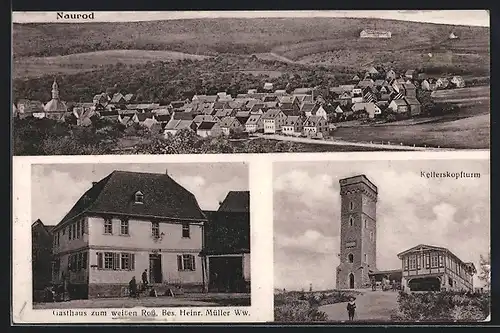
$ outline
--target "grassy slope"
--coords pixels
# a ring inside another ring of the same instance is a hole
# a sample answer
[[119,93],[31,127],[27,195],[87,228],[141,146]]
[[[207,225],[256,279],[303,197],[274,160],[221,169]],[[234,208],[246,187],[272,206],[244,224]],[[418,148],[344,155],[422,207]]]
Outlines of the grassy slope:
[[14,59],[13,74],[14,78],[39,77],[45,75],[50,75],[58,73],[63,74],[72,74],[80,72],[94,70],[100,66],[119,63],[128,64],[137,64],[158,61],[173,61],[183,59],[199,60],[207,58],[207,56],[188,54],[180,52],[170,51],[138,50],[107,50],[103,51],[98,51],[59,56],[39,57],[26,57]]
[[[261,53],[272,53],[296,60],[303,58],[305,63],[313,62],[328,65],[358,65],[372,62],[374,55],[387,58],[387,62],[402,61],[404,66],[408,64],[405,59],[414,60],[429,52],[439,52],[450,50],[458,54],[474,53],[476,57],[454,55],[453,62],[457,64],[473,65],[478,63],[477,56],[483,66],[485,57],[489,57],[489,29],[480,27],[467,27],[373,19],[323,18],[308,19],[304,18],[268,18],[266,19],[217,19],[108,23],[62,24],[15,24],[13,32],[13,49],[15,57],[61,55],[99,50],[120,49],[167,50],[195,54],[203,54],[210,55],[227,52],[244,54]],[[373,28],[389,30],[394,34],[390,40],[368,40],[359,38],[359,32],[364,28]],[[447,36],[452,29],[462,38],[454,41],[447,41]],[[38,43],[42,38],[45,43]]]

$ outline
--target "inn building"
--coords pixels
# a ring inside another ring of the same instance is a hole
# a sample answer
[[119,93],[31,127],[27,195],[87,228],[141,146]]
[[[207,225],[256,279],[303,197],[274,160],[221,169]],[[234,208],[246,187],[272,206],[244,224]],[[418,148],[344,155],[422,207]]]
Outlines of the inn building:
[[106,177],[92,185],[75,204],[59,224],[54,227],[52,282],[57,285],[66,284],[71,298],[86,298],[126,296],[129,282],[134,275],[139,283],[143,272],[147,271],[148,281],[160,292],[170,289],[182,292],[202,292],[208,289],[210,276],[203,253],[205,239],[204,228],[209,219],[201,209],[194,195],[179,184],[166,173],[161,174],[119,171],[114,171]]
[[360,289],[370,287],[373,280],[378,281],[386,280],[395,282],[404,291],[427,291],[454,290],[473,291],[473,276],[476,272],[474,264],[469,262],[464,262],[447,248],[421,244],[402,252],[397,255],[401,262],[401,267],[393,270],[378,270],[376,261],[377,247],[376,239],[377,227],[377,204],[378,188],[364,175],[340,179],[341,213],[340,248],[340,263],[336,271],[336,289]]

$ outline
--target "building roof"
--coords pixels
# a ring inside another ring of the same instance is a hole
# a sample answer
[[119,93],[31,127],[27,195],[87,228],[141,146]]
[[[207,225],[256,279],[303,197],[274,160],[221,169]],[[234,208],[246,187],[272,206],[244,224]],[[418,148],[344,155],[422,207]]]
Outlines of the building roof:
[[273,119],[277,117],[282,111],[278,109],[270,109],[266,111],[262,116],[263,119]]
[[126,101],[124,96],[121,93],[117,92],[119,93],[115,93],[111,99],[110,103],[117,103],[121,101],[123,99],[125,101]]
[[58,99],[53,99],[49,101],[43,108],[45,112],[66,112],[67,110],[67,108],[66,103]]
[[378,190],[377,186],[370,181],[367,177],[366,175],[362,174],[358,175],[344,178],[339,180],[340,185],[343,186],[351,185],[359,183],[363,183],[365,184],[372,189],[377,194]]
[[146,112],[142,113],[136,113],[137,118],[140,122],[144,122],[147,119],[152,119],[154,116],[155,115],[151,112]]
[[[163,174],[121,171],[116,170],[93,185],[90,189],[85,192],[57,226],[59,227],[82,213],[95,214],[158,218],[160,223],[164,219],[180,220],[205,221],[206,217],[201,210],[194,195],[179,184],[167,174]],[[143,195],[143,204],[134,204],[134,195],[140,191]]]
[[392,99],[394,100],[390,103],[394,103],[393,102],[397,105],[395,106],[406,106],[407,104],[405,100],[403,99]]
[[407,104],[412,105],[421,105],[419,101],[416,98],[412,97],[405,97],[404,100],[405,100]]
[[315,103],[305,103],[302,105],[301,112],[310,112],[312,113],[316,111],[319,107],[320,106]]
[[464,262],[457,256],[447,248],[431,245],[424,244],[420,244],[397,254],[398,258],[401,259],[403,255],[404,256],[408,254],[415,253],[417,253],[421,251],[431,250],[435,250],[445,252],[451,255],[457,259],[460,263],[467,265],[471,263],[466,263]]
[[213,211],[203,211],[209,220],[204,226],[204,246],[201,255],[210,255],[250,253],[250,216],[249,212],[235,212]]
[[320,116],[310,116],[305,120],[304,125],[305,126],[318,126],[322,120],[323,122],[324,120],[324,118]]
[[207,115],[201,114],[203,115],[198,115],[192,120],[197,123],[208,122],[216,122],[217,120],[217,118],[215,116],[211,115]]
[[192,120],[174,119],[172,118],[166,125],[164,129],[167,130],[178,130],[190,128],[193,123],[193,121]]
[[202,121],[198,127],[198,130],[211,130],[217,123],[213,121]]
[[305,87],[306,88],[296,88],[293,92],[292,94],[295,95],[305,94],[306,95],[310,94],[313,90],[313,88],[309,88]]
[[287,116],[285,123],[285,125],[290,125],[294,126],[298,124],[299,122],[303,120],[303,117],[299,116],[295,116],[291,115],[293,116]]
[[247,125],[257,124],[261,117],[261,115],[257,114],[254,114],[250,115],[246,122]]
[[250,196],[249,191],[230,191],[225,198],[221,204],[218,210],[220,212],[241,212],[250,213]]
[[238,122],[238,120],[234,117],[228,117],[230,116],[223,118],[220,123],[220,126],[223,127],[230,127],[235,121]]

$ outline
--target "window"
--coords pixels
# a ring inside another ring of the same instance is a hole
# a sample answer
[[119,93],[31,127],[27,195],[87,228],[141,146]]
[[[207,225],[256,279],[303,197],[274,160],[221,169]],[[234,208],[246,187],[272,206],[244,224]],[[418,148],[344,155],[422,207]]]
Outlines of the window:
[[374,233],[372,230],[370,233],[370,241],[373,241],[374,239]]
[[77,234],[76,238],[80,238],[81,230],[81,221],[77,221],[76,226],[76,236]]
[[135,203],[142,204],[143,202],[144,196],[142,192],[139,191],[135,193]]
[[71,224],[68,229],[69,233],[68,236],[69,240],[72,240],[72,231]]
[[354,257],[352,253],[351,253],[349,254],[348,255],[348,259],[349,263],[353,263]]
[[426,268],[430,268],[430,255],[428,252],[426,255],[425,253],[426,267]]
[[128,253],[121,253],[121,269],[126,270],[130,270],[131,266],[130,258],[130,254]]
[[182,254],[184,255],[179,255],[177,256],[178,264],[178,270],[181,271],[195,271],[195,256],[190,254]]
[[65,235],[65,232],[66,228],[63,228],[62,231],[62,235]]
[[152,229],[152,236],[155,238],[159,238],[160,234],[159,229],[159,223],[157,222],[152,222],[151,231]]
[[439,267],[444,267],[444,259],[442,255],[440,255],[439,258]]
[[83,252],[82,254],[82,258],[81,263],[82,261],[82,267],[83,269],[87,269],[87,260],[88,254],[87,252]]
[[423,259],[421,255],[420,255],[418,256],[417,257],[417,269],[421,269],[421,264]]
[[75,222],[72,226],[73,230],[73,239],[76,239],[77,235],[77,230]]
[[364,227],[365,229],[368,228],[367,221],[368,220],[364,219]]
[[410,270],[415,269],[416,269],[417,265],[416,267],[416,257],[417,256],[413,255],[411,257],[410,255],[409,262],[409,268]]
[[364,262],[367,263],[368,261],[368,257],[366,253],[364,255]]
[[80,224],[81,229],[80,232],[83,239],[83,234],[85,234],[85,220],[83,217],[81,220],[81,226]]
[[112,220],[110,218],[106,218],[104,221],[104,233],[107,234],[112,234],[113,232]]
[[186,223],[182,225],[182,237],[185,238],[190,238],[190,225]]
[[349,218],[349,224],[352,228],[354,221],[354,220],[352,216]]
[[104,254],[104,269],[113,269],[113,253],[107,252],[105,253]]
[[351,200],[350,204],[349,208],[350,206],[350,210],[353,210],[354,206],[353,202]]
[[403,259],[404,263],[404,270],[408,270],[409,259],[410,258],[406,257]]
[[127,220],[121,220],[121,226],[120,231],[121,235],[129,235],[129,221]]
[[438,267],[439,263],[439,259],[438,254],[434,253],[431,256],[431,267],[433,268]]
[[103,267],[103,253],[97,253],[97,265],[99,269],[102,269]]

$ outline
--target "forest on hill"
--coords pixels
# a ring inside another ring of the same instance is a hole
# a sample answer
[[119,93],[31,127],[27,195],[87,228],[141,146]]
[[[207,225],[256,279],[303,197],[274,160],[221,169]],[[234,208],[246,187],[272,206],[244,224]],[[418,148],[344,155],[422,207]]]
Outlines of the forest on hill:
[[[234,96],[240,93],[245,93],[250,89],[262,88],[265,82],[273,82],[275,89],[306,87],[322,85],[327,86],[332,86],[345,81],[352,77],[347,69],[335,75],[324,67],[312,69],[297,65],[275,61],[261,60],[255,57],[233,56],[220,56],[203,60],[180,60],[173,62],[149,62],[145,64],[123,64],[109,65],[95,71],[57,77],[61,98],[66,101],[75,102],[91,102],[94,95],[116,85],[120,92],[135,94],[133,102],[159,102],[167,105],[170,101],[191,98],[195,94],[213,94],[224,91]],[[30,99],[48,101],[51,97],[51,85],[54,79],[53,75],[47,75],[42,77],[24,80],[20,79],[13,80],[13,93],[14,101],[21,99]],[[280,72],[280,76],[271,78],[265,71]],[[248,69],[259,70],[258,74],[252,73]]]

